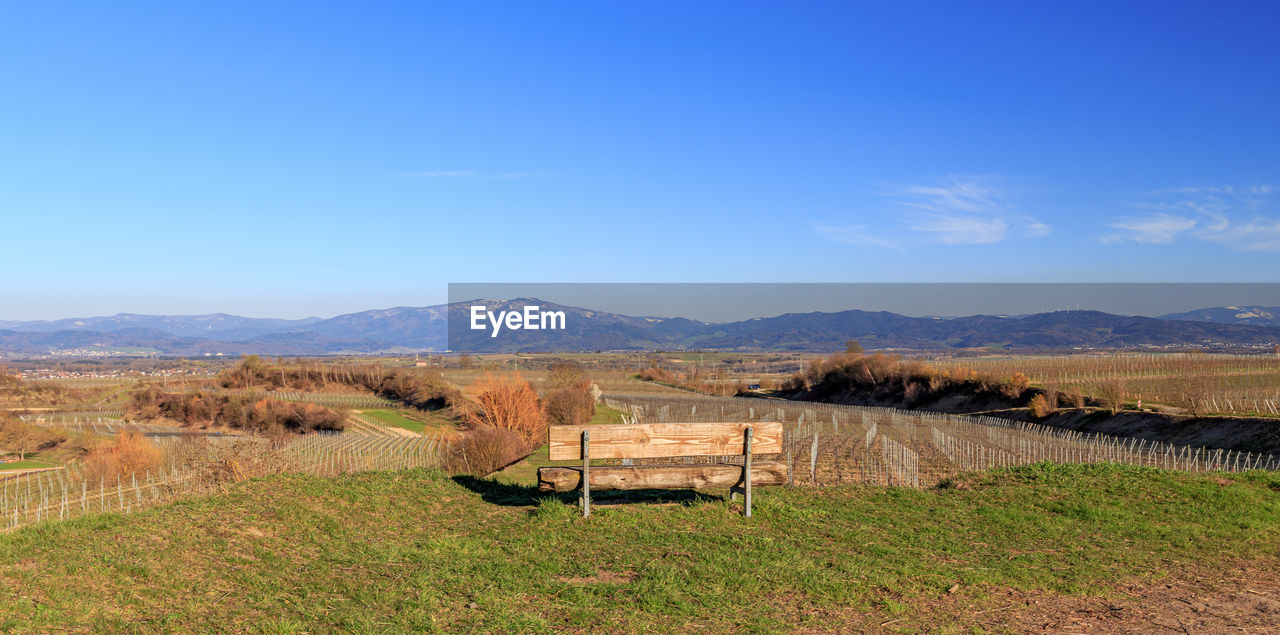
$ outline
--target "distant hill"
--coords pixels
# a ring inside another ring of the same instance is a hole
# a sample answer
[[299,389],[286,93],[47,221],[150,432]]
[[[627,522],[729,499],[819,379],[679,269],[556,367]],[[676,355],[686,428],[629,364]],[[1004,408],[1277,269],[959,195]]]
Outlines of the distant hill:
[[1192,311],[1162,315],[1160,319],[1187,321],[1196,321],[1227,324],[1240,324],[1270,326],[1280,326],[1280,307],[1242,306],[1229,306],[1199,309]]
[[1023,350],[1084,348],[1091,349],[1185,347],[1270,346],[1280,341],[1280,328],[1186,322],[1114,315],[1093,311],[1064,311],[1017,317],[974,316],[954,318],[909,317],[887,312],[850,311],[798,313],[719,324],[658,318],[633,318],[559,306],[569,312],[573,324],[588,322],[588,326],[561,331],[521,332],[519,336],[493,340],[482,333],[470,333],[461,341],[454,339],[455,347],[474,351],[601,350],[669,348],[720,350],[842,350],[849,339],[857,339],[867,349],[898,349],[931,350],[990,348]]
[[86,331],[108,333],[132,330],[146,329],[174,336],[229,341],[243,340],[278,331],[308,326],[323,320],[317,317],[293,320],[269,318],[249,318],[219,313],[204,315],[174,316],[163,316],[122,313],[112,316],[73,318],[49,321],[6,322],[0,320],[0,329],[18,332],[47,333],[62,331]]
[[[124,314],[107,318],[0,323],[0,352],[18,356],[112,351],[118,353],[200,356],[256,353],[265,355],[330,355],[454,350],[473,352],[703,349],[703,350],[841,350],[849,339],[857,339],[868,349],[963,350],[964,349],[1030,350],[1062,349],[1269,348],[1280,341],[1280,324],[1238,323],[1240,320],[1273,319],[1260,317],[1271,311],[1253,307],[1247,310],[1260,318],[1236,317],[1237,322],[1171,317],[1163,318],[1120,316],[1095,311],[1063,311],[1014,317],[911,317],[887,312],[852,311],[793,313],[726,323],[708,323],[684,318],[636,317],[524,298],[364,311],[327,319],[275,320],[231,316],[149,316]],[[486,331],[459,330],[448,340],[448,317],[457,324],[467,324],[469,307],[478,303],[495,312],[538,303],[544,309],[564,312],[570,328],[565,330],[522,331],[491,339]],[[1208,309],[1177,316],[1217,316]]]

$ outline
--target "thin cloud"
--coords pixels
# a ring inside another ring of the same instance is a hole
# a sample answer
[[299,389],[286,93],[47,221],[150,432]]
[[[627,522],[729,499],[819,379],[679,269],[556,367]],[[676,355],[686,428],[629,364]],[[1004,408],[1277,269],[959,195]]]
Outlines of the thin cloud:
[[998,218],[932,213],[919,216],[909,225],[909,229],[930,235],[934,241],[945,244],[988,244],[1003,241],[1009,236],[1010,224]]
[[901,185],[889,188],[879,193],[890,203],[889,222],[877,227],[860,224],[837,226],[824,225],[815,230],[826,239],[849,244],[887,246],[902,250],[901,242],[884,237],[912,234],[911,242],[956,245],[985,245],[1016,238],[1033,238],[1046,236],[1052,232],[1052,227],[1022,211],[1017,201],[1021,193],[1003,184],[995,177],[962,177],[952,176],[939,183]]
[[1021,193],[995,177],[965,177],[951,176],[941,184],[900,186],[884,194],[907,211],[901,216],[906,229],[924,234],[927,240],[945,244],[989,244],[1020,237],[1042,237],[1053,231],[1049,225],[1023,212],[1017,200]]
[[813,230],[820,236],[831,241],[856,246],[889,248],[898,251],[904,251],[903,247],[895,242],[872,234],[865,225],[830,226],[826,225],[816,225]]
[[1238,251],[1280,251],[1280,220],[1275,217],[1271,196],[1275,190],[1269,183],[1244,187],[1224,186],[1172,188],[1149,193],[1146,199],[1135,203],[1134,207],[1147,213],[1140,216],[1124,218],[1108,224],[1113,231],[1103,236],[1102,241],[1108,243],[1168,244],[1187,239],[1213,243]]
[[1103,238],[1105,242],[1111,243],[1132,242],[1143,244],[1167,244],[1173,242],[1179,235],[1192,229],[1198,223],[1195,219],[1161,213],[1157,213],[1143,218],[1125,219],[1108,225],[1116,231]]
[[495,180],[510,180],[532,178],[544,176],[546,172],[536,171],[517,171],[498,173],[491,173],[474,170],[430,170],[426,171],[412,171],[395,173],[397,177],[407,179],[472,179]]

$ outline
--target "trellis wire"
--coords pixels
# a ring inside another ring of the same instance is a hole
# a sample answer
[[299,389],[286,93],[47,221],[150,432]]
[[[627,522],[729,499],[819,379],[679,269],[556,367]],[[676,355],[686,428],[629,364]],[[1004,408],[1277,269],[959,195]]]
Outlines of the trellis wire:
[[[784,450],[778,457],[788,463],[794,481],[813,484],[859,482],[918,487],[934,484],[962,472],[1043,462],[1072,463],[1118,463],[1194,472],[1280,469],[1280,456],[1178,445],[1141,439],[1080,432],[992,417],[805,402],[700,396],[615,394],[605,397],[605,405],[622,411],[629,422],[724,421],[776,421],[784,423]],[[738,457],[693,457],[686,462],[735,462]]]

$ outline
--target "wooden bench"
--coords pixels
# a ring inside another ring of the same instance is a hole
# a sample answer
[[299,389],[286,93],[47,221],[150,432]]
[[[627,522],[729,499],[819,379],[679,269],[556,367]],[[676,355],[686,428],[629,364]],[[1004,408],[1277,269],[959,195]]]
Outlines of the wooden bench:
[[[581,489],[582,516],[590,516],[590,490],[691,489],[710,487],[730,487],[734,497],[741,491],[745,497],[744,516],[751,517],[752,486],[782,485],[788,478],[784,462],[752,461],[752,454],[778,454],[782,452],[783,428],[779,422],[716,422],[579,426],[551,426],[549,437],[550,459],[557,461],[582,460],[582,467],[543,467],[538,470],[540,491],[565,492]],[[725,463],[628,466],[590,466],[590,459],[639,459],[742,455],[744,465]]]

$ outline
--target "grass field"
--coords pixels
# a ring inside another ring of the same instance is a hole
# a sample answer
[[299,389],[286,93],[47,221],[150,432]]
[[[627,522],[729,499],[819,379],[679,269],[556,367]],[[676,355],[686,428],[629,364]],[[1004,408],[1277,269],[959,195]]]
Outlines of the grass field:
[[426,426],[420,421],[408,418],[398,412],[390,410],[363,410],[364,414],[384,424],[404,429],[419,434],[423,434],[426,430]]
[[0,463],[0,471],[20,470],[44,468],[57,466],[59,464],[49,461],[43,460],[38,453],[28,453],[25,460]]
[[[673,505],[609,503],[619,497],[602,494],[592,519],[579,519],[571,497],[543,498],[526,482],[453,478],[429,469],[335,477],[277,476],[239,484],[224,494],[121,516],[92,516],[0,535],[0,627],[2,631],[208,629],[277,632],[601,629],[607,631],[872,628],[963,627],[966,615],[1000,606],[1011,592],[1035,591],[1107,599],[1121,581],[1173,579],[1189,570],[1240,560],[1273,566],[1280,551],[1280,477],[1255,473],[1232,476],[1178,474],[1138,468],[1041,465],[988,474],[926,491],[882,487],[774,488],[759,491],[755,518],[745,519],[719,494],[666,493]],[[931,610],[944,597],[948,611]]]

